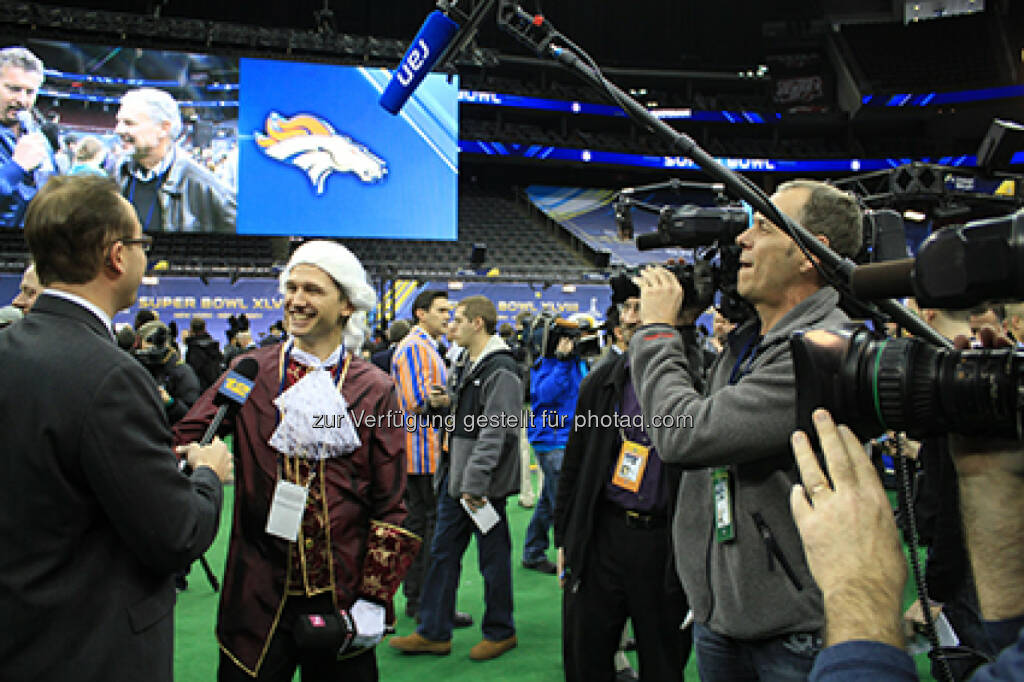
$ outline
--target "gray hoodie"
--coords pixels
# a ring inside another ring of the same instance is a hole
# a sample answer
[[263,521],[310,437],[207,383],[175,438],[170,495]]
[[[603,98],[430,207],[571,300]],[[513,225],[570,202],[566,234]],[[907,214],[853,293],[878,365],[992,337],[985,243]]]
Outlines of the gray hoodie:
[[[447,469],[449,474],[448,494],[457,499],[466,493],[476,496],[503,498],[518,491],[520,478],[519,436],[522,425],[522,388],[517,372],[518,366],[508,346],[498,336],[492,336],[476,360],[467,366],[458,363],[449,375],[449,390],[455,419],[449,442],[449,453],[435,474],[435,482],[439,482]],[[464,352],[460,361],[468,362]]]
[[[685,466],[672,530],[676,565],[696,620],[715,632],[738,639],[759,639],[794,633],[817,633],[825,626],[821,593],[811,577],[789,505],[790,491],[798,476],[788,439],[796,427],[796,382],[788,337],[795,330],[836,327],[849,320],[837,307],[838,293],[826,286],[796,305],[765,335],[748,370],[733,386],[728,382],[747,342],[756,343],[757,322],[753,320],[734,332],[709,372],[706,396],[693,389],[680,335],[667,326],[651,325],[636,331],[630,349],[634,385],[645,417],[689,415],[693,427],[651,429],[649,433],[663,461]],[[711,467],[728,466],[731,477],[735,539],[726,543],[716,542]]]

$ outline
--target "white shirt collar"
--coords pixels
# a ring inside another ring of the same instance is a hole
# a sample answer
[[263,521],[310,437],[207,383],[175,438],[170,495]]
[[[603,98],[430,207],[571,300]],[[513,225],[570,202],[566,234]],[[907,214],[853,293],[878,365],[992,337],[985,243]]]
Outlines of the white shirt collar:
[[321,369],[330,366],[335,366],[339,364],[344,348],[344,344],[339,345],[325,360],[321,360],[316,356],[295,346],[294,339],[289,339],[286,351],[291,357],[304,366],[312,370]]
[[112,338],[116,338],[113,332],[112,327],[111,318],[100,308],[96,304],[78,295],[61,290],[46,288],[43,293],[55,296],[66,300],[81,306],[91,312],[102,321]]

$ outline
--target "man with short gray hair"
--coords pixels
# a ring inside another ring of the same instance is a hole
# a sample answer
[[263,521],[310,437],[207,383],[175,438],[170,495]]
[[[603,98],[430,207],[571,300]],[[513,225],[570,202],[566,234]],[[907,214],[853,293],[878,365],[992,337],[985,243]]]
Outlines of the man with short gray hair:
[[52,147],[40,131],[33,114],[33,107],[44,77],[43,64],[33,53],[22,47],[7,47],[0,50],[0,227],[16,228],[22,225],[28,203],[55,170]]
[[126,145],[130,154],[119,162],[114,174],[123,194],[134,206],[145,231],[190,232],[235,232],[236,195],[210,172],[193,161],[176,143],[182,128],[179,106],[169,93],[155,88],[141,88],[126,92],[122,98],[115,130]]
[[[793,682],[807,678],[821,644],[824,615],[822,596],[810,573],[789,505],[791,489],[798,479],[788,439],[797,426],[796,379],[789,339],[793,331],[836,327],[849,319],[838,307],[839,297],[786,231],[757,212],[750,227],[734,240],[741,248],[736,290],[757,312],[730,335],[701,387],[702,370],[687,357],[688,335],[676,328],[677,316],[686,299],[677,278],[663,267],[648,268],[639,275],[641,325],[630,342],[631,375],[642,413],[664,420],[647,432],[662,461],[684,467],[672,530],[676,567],[694,616],[694,644],[702,682],[732,682],[739,679]],[[853,197],[823,183],[802,179],[781,185],[772,198],[779,210],[843,256],[852,257],[860,248],[863,221]],[[678,418],[686,418],[687,428],[677,428]]]

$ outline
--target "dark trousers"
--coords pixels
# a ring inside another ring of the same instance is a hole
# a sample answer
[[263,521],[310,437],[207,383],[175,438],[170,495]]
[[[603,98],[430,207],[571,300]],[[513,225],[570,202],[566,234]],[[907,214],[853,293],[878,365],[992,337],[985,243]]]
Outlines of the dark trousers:
[[499,522],[485,535],[481,533],[459,502],[447,493],[448,480],[445,476],[438,497],[438,515],[431,551],[431,562],[425,578],[420,604],[421,624],[416,631],[425,638],[436,641],[450,641],[452,634],[456,594],[460,578],[462,557],[472,536],[476,537],[479,569],[484,581],[485,611],[481,627],[484,638],[494,641],[501,641],[514,635],[511,559],[511,541],[505,507],[506,498],[488,498],[499,517]]
[[627,617],[632,621],[637,647],[640,680],[654,682],[681,681],[691,648],[691,629],[679,630],[688,610],[685,597],[680,589],[666,589],[666,573],[670,558],[669,527],[667,523],[654,528],[641,528],[628,525],[622,512],[611,506],[603,506],[596,513],[594,533],[589,545],[585,576],[566,585],[563,595],[563,660],[567,682],[605,682],[615,680],[614,659]]
[[433,486],[433,474],[409,474],[407,478],[407,484],[405,497],[408,513],[403,525],[406,529],[422,538],[421,548],[405,577],[403,585],[403,593],[410,607],[416,611],[419,606],[421,589],[427,568],[430,564],[430,547],[433,537],[437,512],[437,501]]
[[[992,658],[997,657],[998,649],[988,636],[982,621],[972,572],[968,566],[964,578],[951,594],[944,594],[942,610],[959,639],[961,647],[967,647]],[[969,679],[975,668],[983,662],[980,657],[956,657],[950,656],[948,660],[953,677],[958,682]],[[931,663],[931,671],[935,679],[941,679],[941,664],[933,659]]]
[[312,652],[300,650],[294,641],[293,626],[302,613],[325,613],[333,610],[333,601],[329,595],[324,594],[311,598],[287,597],[278,626],[272,638],[257,677],[253,678],[235,664],[222,650],[218,668],[218,682],[292,682],[296,667],[300,668],[302,682],[376,682],[379,678],[374,649],[365,650],[363,653],[338,661],[335,652],[325,651]]

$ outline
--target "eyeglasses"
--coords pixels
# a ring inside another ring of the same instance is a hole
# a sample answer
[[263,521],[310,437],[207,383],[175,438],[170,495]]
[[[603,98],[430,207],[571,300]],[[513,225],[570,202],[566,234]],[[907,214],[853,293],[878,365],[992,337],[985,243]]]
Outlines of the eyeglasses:
[[144,236],[137,238],[124,238],[115,240],[125,245],[131,245],[135,244],[140,246],[145,253],[149,252],[153,243],[153,238],[150,236]]

